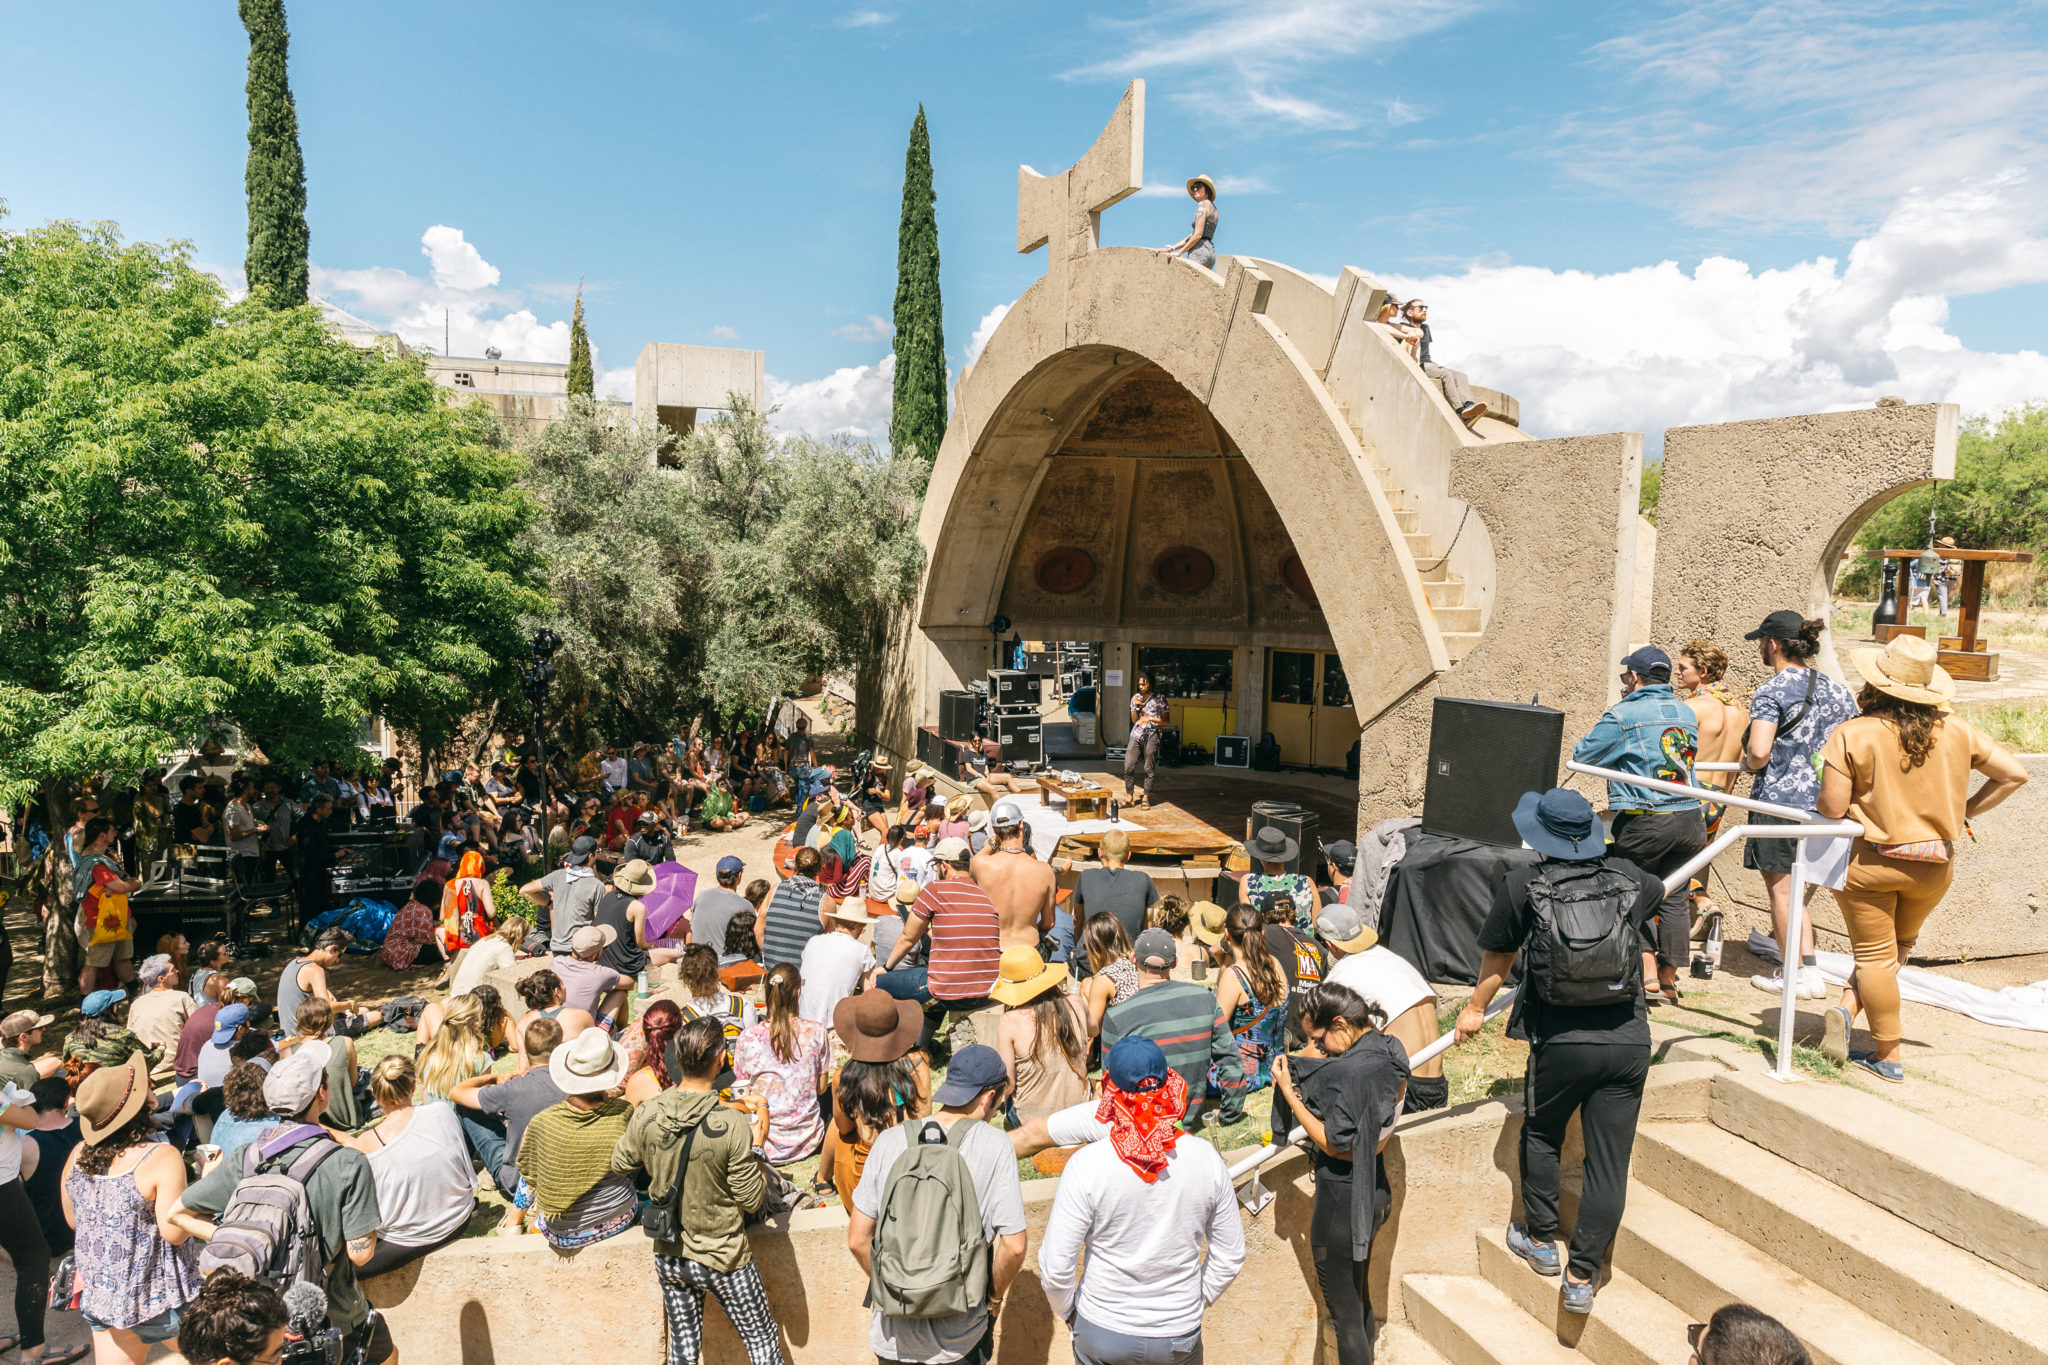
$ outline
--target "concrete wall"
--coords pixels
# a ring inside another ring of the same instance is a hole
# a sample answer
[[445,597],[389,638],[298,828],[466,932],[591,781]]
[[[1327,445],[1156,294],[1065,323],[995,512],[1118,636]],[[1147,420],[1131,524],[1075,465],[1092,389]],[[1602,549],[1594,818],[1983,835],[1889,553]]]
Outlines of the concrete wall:
[[[1841,552],[1871,513],[1902,491],[1954,475],[1959,409],[1953,404],[1929,404],[1667,429],[1661,492],[1651,641],[1672,650],[1697,637],[1716,641],[1729,653],[1731,684],[1745,695],[1766,679],[1766,672],[1741,637],[1773,610],[1791,608],[1825,620]],[[1821,667],[1841,677],[1831,638],[1823,636]]]
[[724,409],[733,391],[749,397],[756,408],[766,407],[764,351],[650,342],[636,359],[634,410],[636,422],[655,423],[662,408],[694,410],[700,408]]

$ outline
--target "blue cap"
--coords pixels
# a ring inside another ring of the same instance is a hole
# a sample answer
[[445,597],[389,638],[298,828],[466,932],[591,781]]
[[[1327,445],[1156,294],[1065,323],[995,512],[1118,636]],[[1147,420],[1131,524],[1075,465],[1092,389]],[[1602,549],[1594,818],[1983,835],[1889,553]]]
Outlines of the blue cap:
[[126,998],[123,991],[111,989],[92,992],[83,999],[80,1009],[81,1015],[85,1017],[95,1017],[105,1014],[117,1004]]
[[1161,1048],[1152,1039],[1137,1035],[1127,1035],[1111,1047],[1104,1059],[1105,1076],[1125,1093],[1140,1093],[1152,1091],[1164,1084],[1170,1070]]
[[1668,681],[1672,667],[1670,658],[1664,651],[1654,646],[1645,646],[1629,654],[1622,662],[1624,668],[1648,681]]
[[744,870],[745,864],[743,860],[736,856],[728,855],[720,859],[716,866],[716,873],[721,876],[739,872]]
[[958,1107],[970,1104],[983,1092],[1006,1082],[1009,1077],[1001,1056],[991,1047],[974,1043],[954,1054],[947,1068],[944,1079],[932,1093],[932,1104],[944,1107]]
[[1532,849],[1549,857],[1567,861],[1584,861],[1602,856],[1606,850],[1604,830],[1587,798],[1577,792],[1563,788],[1555,788],[1543,793],[1529,792],[1522,796],[1511,816],[1515,827]]
[[215,1017],[215,1026],[211,1041],[215,1046],[224,1046],[232,1041],[238,1028],[248,1020],[251,1012],[246,1005],[234,1004],[220,1009]]

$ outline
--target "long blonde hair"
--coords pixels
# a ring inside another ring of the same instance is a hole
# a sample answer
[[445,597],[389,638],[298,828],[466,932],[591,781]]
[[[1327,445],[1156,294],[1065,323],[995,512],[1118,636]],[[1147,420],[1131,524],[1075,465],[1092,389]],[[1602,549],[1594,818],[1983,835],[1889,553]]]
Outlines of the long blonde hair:
[[520,916],[512,915],[504,919],[494,931],[494,935],[516,951],[522,946],[531,929],[527,921]]
[[416,1100],[445,1099],[459,1082],[484,1074],[492,1065],[485,1025],[484,1003],[469,993],[449,999],[442,1024],[418,1057]]

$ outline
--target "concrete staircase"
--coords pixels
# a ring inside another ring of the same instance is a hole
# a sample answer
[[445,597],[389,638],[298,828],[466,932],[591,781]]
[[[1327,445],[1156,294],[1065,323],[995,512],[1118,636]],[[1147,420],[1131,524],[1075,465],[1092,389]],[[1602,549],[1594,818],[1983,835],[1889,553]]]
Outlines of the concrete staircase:
[[1383,1332],[1381,1357],[1398,1365],[1499,1365],[1589,1360],[1604,1365],[1686,1365],[1686,1328],[1729,1302],[1747,1302],[1790,1326],[1819,1365],[2048,1365],[2048,1167],[2022,1162],[1859,1089],[1821,1081],[1784,1086],[1758,1074],[1733,1070],[1712,1080],[1707,1121],[1646,1121],[1637,1134],[1626,1213],[1590,1318],[1563,1313],[1556,1280],[1541,1277],[1507,1251],[1500,1227],[1476,1232],[1476,1274],[1408,1274],[1401,1287],[1407,1321]]
[[[1396,522],[1404,535],[1407,552],[1421,576],[1427,600],[1453,665],[1468,653],[1481,639],[1481,609],[1476,605],[1468,605],[1465,580],[1437,562],[1443,557],[1432,536],[1421,528],[1419,512],[1408,502],[1406,490],[1393,485],[1390,467],[1378,460],[1366,435],[1356,423],[1351,423],[1353,432],[1367,452],[1370,467],[1394,511]],[[1346,409],[1346,422],[1352,422]]]

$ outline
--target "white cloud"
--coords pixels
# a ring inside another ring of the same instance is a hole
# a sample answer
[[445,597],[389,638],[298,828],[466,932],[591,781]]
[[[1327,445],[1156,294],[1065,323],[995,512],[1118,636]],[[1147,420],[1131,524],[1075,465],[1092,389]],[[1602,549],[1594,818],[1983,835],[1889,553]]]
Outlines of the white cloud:
[[567,363],[570,327],[566,317],[544,321],[513,292],[500,290],[501,272],[487,261],[459,228],[436,224],[422,234],[421,251],[429,261],[428,278],[388,266],[335,270],[315,265],[311,268],[313,292],[397,333],[409,346],[460,356],[481,357],[486,349],[494,346],[508,359]]
[[1327,94],[1302,91],[1317,70],[1334,60],[1363,52],[1384,53],[1410,37],[1442,28],[1488,6],[1488,0],[1184,0],[1144,20],[1105,22],[1100,27],[1128,38],[1123,52],[1070,73],[1079,78],[1144,75],[1183,70],[1209,74],[1200,91],[1183,97],[1198,101],[1207,112],[1241,119],[1262,118],[1310,129],[1351,128],[1364,120],[1355,82],[1335,82]]
[[[1210,177],[1215,181],[1219,197],[1229,196],[1274,193],[1275,189],[1260,177],[1221,174]],[[1149,182],[1139,189],[1136,198],[1182,198],[1188,195],[1185,181],[1168,180]]]
[[891,320],[877,315],[867,315],[863,322],[849,324],[833,329],[831,334],[844,339],[858,341],[881,341],[890,339],[893,335],[893,324]]
[[635,366],[626,366],[613,369],[599,368],[594,377],[594,394],[601,399],[610,399],[631,403],[635,397]]
[[893,22],[896,16],[876,10],[869,9],[851,12],[840,21],[839,26],[843,28],[855,28],[880,26]]
[[716,325],[707,330],[706,336],[711,339],[728,340],[739,340],[740,334],[736,329],[727,325]]
[[1012,307],[1012,303],[1004,303],[996,306],[984,315],[971,335],[965,351],[965,362],[970,366],[976,362],[995,331]]
[[776,430],[786,433],[802,433],[820,437],[844,433],[886,446],[892,408],[895,359],[893,353],[873,364],[842,368],[816,380],[794,383],[767,376],[769,404],[780,409],[773,420]]
[[1906,197],[1842,261],[1825,256],[1761,272],[1726,256],[1707,257],[1688,273],[1672,261],[1607,274],[1490,263],[1432,277],[1387,277],[1385,282],[1403,299],[1420,294],[1430,301],[1437,359],[1521,400],[1524,428],[1538,435],[1633,429],[1656,435],[1666,426],[1863,406],[1888,393],[1916,402],[1951,401],[1977,413],[2048,397],[2048,358],[2039,351],[1975,352],[1947,330],[1949,298],[2048,281],[2048,240],[2027,230],[2027,185],[2019,176],[2004,176],[1941,194]]

